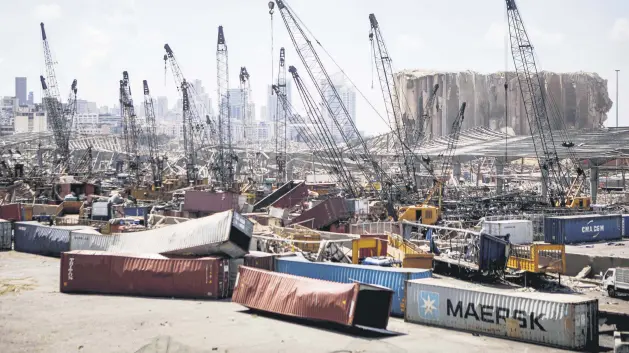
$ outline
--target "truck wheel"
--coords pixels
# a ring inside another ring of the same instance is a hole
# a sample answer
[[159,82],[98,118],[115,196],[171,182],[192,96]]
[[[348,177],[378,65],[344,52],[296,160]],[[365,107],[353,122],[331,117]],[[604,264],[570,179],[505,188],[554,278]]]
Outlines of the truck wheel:
[[616,297],[616,292],[614,288],[614,287],[609,286],[611,287],[608,287],[608,293],[609,297],[613,298]]

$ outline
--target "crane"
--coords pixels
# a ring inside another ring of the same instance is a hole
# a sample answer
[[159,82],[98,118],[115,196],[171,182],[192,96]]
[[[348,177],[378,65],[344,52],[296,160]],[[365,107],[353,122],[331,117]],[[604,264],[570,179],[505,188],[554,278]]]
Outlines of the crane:
[[[278,183],[281,185],[286,181],[286,142],[287,138],[286,133],[286,114],[284,109],[281,109],[281,102],[277,99],[274,119],[275,127],[275,150],[276,158]],[[282,46],[280,50],[279,66],[277,83],[277,87],[281,95],[282,94],[287,95],[286,76],[285,50]]]
[[572,149],[574,144],[567,140],[566,132],[560,131],[565,139],[561,146],[568,149],[570,159],[575,169],[576,177],[570,182],[570,172],[561,165],[553,132],[553,125],[550,120],[554,118],[549,115],[549,103],[543,87],[543,77],[538,73],[535,52],[527,33],[515,0],[506,0],[511,51],[525,110],[529,124],[534,146],[542,176],[543,187],[548,193],[548,200],[552,206],[584,207],[589,208],[590,197],[580,197],[581,187],[585,182],[586,177],[585,173]]
[[254,132],[255,130],[253,125],[252,127],[253,120],[250,114],[251,114],[249,110],[250,76],[246,67],[241,67],[239,76],[240,82],[240,87],[243,109],[242,119],[243,129],[243,134],[238,136],[238,140],[245,144],[245,160],[243,161],[248,170],[247,171],[252,178],[254,174],[254,164],[256,159],[254,150],[257,137]]
[[123,130],[127,160],[129,170],[135,173],[136,183],[139,179],[139,163],[140,161],[138,147],[138,140],[140,132],[137,123],[136,114],[130,88],[129,75],[127,71],[123,71],[123,78],[120,82],[120,98],[121,114],[123,122]]
[[231,117],[230,106],[229,80],[228,65],[228,51],[224,34],[223,27],[219,25],[218,34],[216,55],[217,65],[217,79],[219,112],[218,121],[218,159],[217,163],[218,173],[220,177],[219,181],[225,189],[231,188],[234,180],[234,170],[233,165],[234,157],[232,145]]
[[[356,162],[361,172],[365,177],[367,184],[382,201],[386,202],[389,213],[392,217],[397,218],[393,206],[395,199],[405,197],[405,192],[395,184],[391,178],[382,168],[372,155],[358,130],[330,76],[325,69],[311,41],[284,0],[275,0],[292,42],[316,89],[330,118],[335,125],[347,147],[348,158]],[[378,182],[382,187],[381,192],[374,187],[374,182]],[[352,141],[353,137],[357,141]]]
[[55,161],[57,165],[57,170],[61,172],[70,172],[70,154],[69,141],[73,126],[73,120],[76,109],[77,80],[72,82],[70,95],[71,99],[64,110],[61,100],[54,67],[56,63],[52,57],[50,46],[43,22],[40,24],[46,70],[46,78],[41,74],[40,79],[43,92],[43,99],[49,121],[53,131],[53,135],[56,148],[55,152],[56,156]]
[[158,144],[156,128],[156,121],[153,100],[151,96],[147,80],[143,80],[144,106],[147,127],[148,127],[147,135],[149,155],[149,161],[151,169],[153,186],[157,189],[162,187],[163,159],[158,156]]
[[[413,144],[421,143],[424,139],[429,138],[432,133],[432,115],[433,107],[435,107],[436,102],[437,92],[439,88],[439,84],[435,84],[432,90],[424,108],[421,115],[418,120],[411,140]],[[438,104],[436,106],[437,110],[439,109]]]
[[[172,50],[169,44],[165,44],[164,48],[166,52],[164,56],[164,61],[169,63],[178,89],[182,96],[182,100],[184,107],[182,118],[184,146],[186,165],[186,172],[188,183],[196,183],[197,177],[197,169],[196,165],[197,155],[197,151],[195,145],[200,149],[208,145],[211,137],[216,136],[216,122],[206,114],[206,125],[201,121],[199,112],[192,96],[197,97],[195,89],[185,78]],[[215,163],[216,167],[222,164]],[[206,127],[209,127],[209,135]]]
[[[379,79],[384,100],[390,127],[401,144],[396,144],[397,148],[401,155],[404,162],[406,177],[406,182],[415,187],[416,187],[416,176],[415,160],[412,155],[412,151],[407,151],[404,144],[410,142],[407,128],[402,118],[400,101],[398,92],[393,74],[392,64],[392,60],[389,54],[378,22],[374,14],[370,14],[369,17],[371,28],[369,35],[370,40],[372,43],[374,59],[376,66]],[[375,38],[375,46],[373,44]]]
[[[329,152],[328,154],[333,164],[333,172],[338,176],[338,180],[348,197],[354,198],[362,194],[362,189],[358,183],[354,180],[346,164],[344,163],[342,154],[339,148],[335,142],[331,130],[325,121],[325,119],[315,100],[309,92],[294,66],[290,66],[289,69],[308,115],[312,123],[317,130],[319,139],[324,147],[324,150]],[[278,87],[280,94],[285,97],[285,93],[281,92]]]
[[[435,176],[433,169],[429,169],[429,173],[433,176],[433,187],[429,190],[427,195],[422,204],[414,206],[402,207],[399,210],[399,219],[414,222],[418,222],[431,225],[438,222],[441,212],[441,204],[443,191],[443,187],[447,180],[455,151],[459,139],[461,127],[464,120],[464,114],[467,102],[463,102],[461,105],[457,115],[453,122],[451,129],[451,133],[448,137],[448,142],[447,149],[438,155],[442,162],[441,173]],[[438,206],[431,205],[430,202],[435,193],[439,194]]]

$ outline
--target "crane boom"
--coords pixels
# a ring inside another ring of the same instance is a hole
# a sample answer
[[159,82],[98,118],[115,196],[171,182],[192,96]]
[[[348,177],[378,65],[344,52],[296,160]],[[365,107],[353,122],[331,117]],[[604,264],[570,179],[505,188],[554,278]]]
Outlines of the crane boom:
[[123,71],[123,78],[120,82],[120,98],[121,114],[123,121],[123,129],[128,165],[129,169],[136,174],[136,183],[139,179],[139,155],[138,146],[139,128],[138,128],[135,109],[132,97],[129,79],[129,75],[127,71]]
[[217,65],[217,81],[219,105],[218,128],[218,160],[216,166],[220,178],[219,181],[225,188],[230,188],[234,180],[233,157],[230,103],[229,83],[228,60],[228,52],[224,34],[223,27],[219,25],[218,34],[216,55]]
[[[315,86],[332,121],[335,125],[347,147],[348,157],[358,163],[358,167],[375,194],[384,200],[388,199],[390,205],[393,198],[403,192],[384,171],[371,154],[368,147],[359,132],[330,76],[325,69],[312,43],[284,0],[276,0],[276,3],[294,46],[311,79]],[[373,187],[373,181],[379,182],[383,189],[381,193]],[[360,152],[355,151],[356,147],[360,148]],[[356,142],[351,140],[355,138]]]
[[156,120],[153,100],[151,96],[147,80],[143,80],[144,106],[147,127],[148,127],[147,135],[149,155],[149,161],[151,169],[153,185],[157,188],[161,187],[162,177],[162,168],[160,168],[161,163],[159,163],[157,134],[156,129]]
[[424,139],[429,138],[432,133],[432,111],[434,106],[436,102],[437,92],[439,88],[439,84],[435,84],[421,115],[418,120],[416,126],[413,140],[414,144],[421,143]]
[[528,121],[544,184],[549,193],[549,202],[553,205],[558,201],[564,203],[567,195],[567,191],[570,187],[566,173],[560,162],[556,148],[551,121],[548,112],[548,104],[543,87],[543,77],[538,73],[535,57],[535,52],[525,28],[519,11],[514,0],[506,0],[511,48],[514,63],[524,106]]
[[193,122],[193,114],[191,111],[189,88],[188,82],[184,79],[181,85],[182,95],[182,109],[183,107],[182,115],[183,121],[182,128],[184,144],[184,152],[186,159],[186,174],[188,182],[193,184],[196,183],[197,177],[196,157],[196,153],[192,129],[194,128]]
[[[285,110],[281,109],[281,103],[278,98],[276,101],[276,106],[274,119],[275,127],[275,150],[276,158],[278,183],[283,184],[286,180],[286,142],[287,138],[286,133],[286,117]],[[285,50],[282,46],[280,50],[280,54],[278,75],[277,86],[280,92],[279,94],[287,95],[287,91],[285,55]]]

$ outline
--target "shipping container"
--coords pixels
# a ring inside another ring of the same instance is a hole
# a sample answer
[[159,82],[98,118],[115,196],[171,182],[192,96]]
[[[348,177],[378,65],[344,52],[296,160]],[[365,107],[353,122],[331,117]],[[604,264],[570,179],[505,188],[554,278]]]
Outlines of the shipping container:
[[47,226],[32,222],[16,222],[14,226],[14,247],[15,251],[49,256],[59,256],[61,252],[70,251],[70,235],[72,231],[84,229],[87,228],[83,226],[67,227],[55,227]]
[[138,206],[134,207],[124,207],[124,215],[127,217],[146,217],[150,211],[151,207],[143,206]]
[[185,191],[184,203],[181,211],[198,212],[209,213],[222,212],[236,209],[238,205],[238,195],[230,192],[212,192],[192,190]]
[[405,301],[405,281],[413,279],[426,278],[431,276],[431,271],[425,269],[382,267],[323,262],[318,263],[310,262],[302,257],[285,257],[276,259],[275,271],[300,276],[342,283],[350,283],[355,280],[365,283],[382,286],[392,289],[394,293],[392,301],[391,314],[398,316],[404,315]]
[[88,231],[81,230],[77,231],[73,231],[70,235],[70,250],[87,250],[106,251],[113,248],[116,242],[119,241],[119,237],[112,235],[104,235],[94,231]]
[[278,208],[273,206],[269,206],[268,211],[268,215],[275,218],[282,219],[287,219],[289,214],[289,210],[288,209]]
[[483,222],[481,233],[482,232],[489,234],[493,236],[502,237],[509,235],[509,242],[513,244],[529,244],[533,243],[533,225],[531,220],[501,220],[499,221],[487,221]]
[[228,296],[229,274],[228,268],[230,260],[217,257],[193,258],[171,258],[154,254],[145,255],[101,252],[97,251],[71,251],[61,254],[60,281],[60,291],[64,293],[91,293],[159,296],[185,298],[224,298]]
[[236,287],[233,294],[232,301],[252,309],[288,316],[335,323],[347,326],[363,327],[379,329],[387,329],[392,292],[389,288],[360,283],[350,283],[344,284],[313,279],[241,266],[239,272]]
[[223,254],[236,258],[244,256],[248,251],[253,231],[253,222],[233,211],[226,211],[210,216],[151,230],[111,235],[106,237],[96,234],[87,234],[80,231],[81,236],[76,239],[72,246],[74,250],[103,250],[128,253],[154,253],[176,255],[218,255]]
[[622,239],[622,230],[621,232],[622,219],[622,215],[593,215],[580,215],[549,217],[544,218],[544,234],[545,242],[553,244],[570,244],[590,242],[617,240]]
[[91,216],[93,220],[108,220],[110,217],[110,207],[108,202],[93,202],[92,205],[92,214]]
[[298,224],[315,229],[319,229],[330,225],[333,223],[343,219],[349,217],[349,213],[347,209],[347,204],[344,198],[330,198],[316,205],[310,209],[303,212],[298,216],[291,220],[291,224]]
[[11,203],[13,204],[0,205],[0,218],[13,222],[18,221],[23,221],[21,203]]
[[505,269],[508,258],[508,242],[487,234],[481,234],[480,239],[478,265],[480,271],[501,271]]
[[229,258],[229,265],[228,269],[229,273],[229,286],[228,284],[229,291],[229,295],[230,297],[233,292],[238,274],[238,270],[240,266],[244,264],[244,258]]
[[576,295],[533,292],[516,292],[512,289],[499,289],[446,278],[427,278],[407,282],[406,296],[407,302],[405,321],[473,332],[568,349],[583,350],[598,349],[598,300]]
[[251,251],[244,256],[244,265],[250,267],[257,268],[270,271],[274,271],[275,265],[274,267],[276,254],[269,253],[257,251]]
[[10,221],[2,219],[0,219],[0,251],[11,250],[12,248],[12,225]]
[[622,236],[625,237],[629,237],[629,215],[626,214],[622,216]]
[[[304,182],[300,181],[289,181],[287,182],[253,205],[253,210],[258,211],[269,206],[273,205],[277,202],[279,203],[274,206],[281,208],[289,208],[303,201],[307,196],[307,192],[308,190]],[[281,201],[280,200],[286,196],[288,197]],[[293,195],[293,190],[295,190],[295,194]]]

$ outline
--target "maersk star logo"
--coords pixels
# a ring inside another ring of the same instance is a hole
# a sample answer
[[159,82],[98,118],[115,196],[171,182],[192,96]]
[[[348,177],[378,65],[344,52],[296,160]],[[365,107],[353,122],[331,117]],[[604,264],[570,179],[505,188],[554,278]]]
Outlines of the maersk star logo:
[[437,320],[439,317],[439,294],[434,292],[425,291],[421,291],[419,301],[420,308],[419,313],[420,317],[427,320]]

